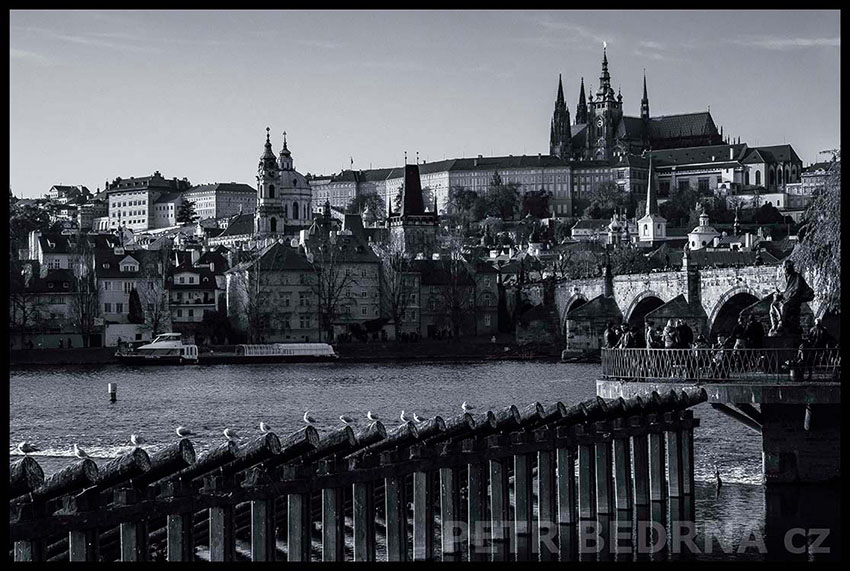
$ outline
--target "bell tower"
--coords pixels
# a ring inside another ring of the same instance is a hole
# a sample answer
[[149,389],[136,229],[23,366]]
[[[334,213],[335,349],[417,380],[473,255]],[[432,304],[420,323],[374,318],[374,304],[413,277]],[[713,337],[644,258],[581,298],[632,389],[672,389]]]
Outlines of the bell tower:
[[622,97],[616,97],[611,84],[610,74],[608,70],[607,49],[607,44],[603,44],[603,52],[602,71],[600,77],[600,83],[596,99],[591,99],[591,112],[590,123],[588,127],[588,140],[591,151],[591,160],[607,160],[611,158],[616,136],[615,130],[622,116]]
[[257,206],[255,214],[254,231],[257,235],[274,234],[283,231],[284,224],[283,209],[280,193],[280,169],[273,153],[269,135],[270,128],[266,127],[267,135],[263,153],[259,161],[257,179]]

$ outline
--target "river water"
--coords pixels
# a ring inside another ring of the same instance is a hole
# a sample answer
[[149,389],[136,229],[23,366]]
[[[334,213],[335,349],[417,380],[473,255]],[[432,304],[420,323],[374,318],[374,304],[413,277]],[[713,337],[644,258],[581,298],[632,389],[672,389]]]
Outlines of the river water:
[[[599,365],[501,361],[454,364],[338,363],[259,365],[231,365],[133,368],[120,365],[14,369],[10,373],[10,452],[15,459],[15,445],[27,439],[44,450],[35,456],[48,475],[68,463],[74,441],[96,460],[118,456],[130,449],[127,441],[132,431],[145,437],[149,452],[176,440],[174,429],[182,424],[198,433],[192,439],[198,453],[221,441],[224,427],[234,427],[243,436],[257,436],[259,421],[265,421],[279,436],[301,428],[304,411],[309,410],[321,432],[339,428],[339,415],[348,414],[366,424],[365,413],[370,410],[389,427],[396,425],[400,411],[447,418],[460,413],[463,400],[482,410],[496,410],[513,403],[520,407],[536,400],[545,405],[559,400],[569,405],[594,396]],[[742,529],[764,534],[767,521],[765,489],[761,484],[761,444],[759,435],[703,404],[694,410],[702,425],[695,432],[695,476],[698,487],[696,506],[698,521],[721,521],[730,531],[724,532],[733,550],[748,546]],[[715,465],[725,483],[719,496],[713,486]],[[106,384],[117,383],[117,403],[110,404]],[[761,557],[756,547],[728,557]]]

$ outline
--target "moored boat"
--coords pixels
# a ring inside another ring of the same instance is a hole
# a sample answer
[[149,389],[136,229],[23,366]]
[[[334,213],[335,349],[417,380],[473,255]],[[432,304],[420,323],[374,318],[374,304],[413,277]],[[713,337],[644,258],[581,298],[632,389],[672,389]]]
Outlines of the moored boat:
[[198,349],[195,344],[183,344],[182,333],[165,333],[158,336],[150,343],[128,351],[119,350],[115,355],[120,362],[137,365],[165,365],[194,364],[198,362]]
[[224,363],[270,363],[293,362],[310,362],[333,361],[339,358],[331,345],[324,343],[277,343],[273,344],[249,344],[237,345],[233,353],[210,352],[201,354],[199,359],[201,364]]

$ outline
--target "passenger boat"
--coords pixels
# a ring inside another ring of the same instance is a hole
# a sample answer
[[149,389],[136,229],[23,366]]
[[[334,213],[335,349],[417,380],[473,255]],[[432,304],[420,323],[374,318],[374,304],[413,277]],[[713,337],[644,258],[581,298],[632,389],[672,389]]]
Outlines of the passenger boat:
[[158,336],[150,343],[128,351],[118,351],[115,355],[120,362],[138,365],[161,365],[196,364],[198,360],[198,347],[193,344],[184,344],[180,333],[165,333]]
[[331,345],[324,343],[276,343],[274,344],[259,344],[251,345],[247,344],[237,345],[234,353],[219,353],[213,352],[200,354],[200,364],[215,363],[269,363],[292,362],[309,362],[332,361],[340,358]]

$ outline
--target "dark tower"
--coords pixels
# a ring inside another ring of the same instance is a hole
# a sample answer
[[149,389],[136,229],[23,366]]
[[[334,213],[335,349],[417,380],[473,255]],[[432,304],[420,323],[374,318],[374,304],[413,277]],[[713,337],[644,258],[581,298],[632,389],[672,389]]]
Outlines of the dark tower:
[[606,160],[610,159],[615,140],[615,130],[622,116],[622,98],[617,98],[611,85],[611,79],[608,69],[607,51],[604,46],[599,88],[597,92],[597,97],[595,101],[591,100],[590,108],[593,110],[588,123],[588,147],[590,151],[590,158],[594,160]]
[[569,112],[565,102],[561,77],[559,74],[559,80],[557,96],[550,131],[550,155],[557,156],[562,158],[569,157],[571,134]]
[[576,124],[583,124],[587,123],[588,112],[588,108],[586,99],[585,94],[585,89],[583,80],[582,76],[579,98],[578,103],[576,109]]
[[643,88],[643,96],[641,100],[641,108],[640,115],[641,119],[645,121],[649,119],[650,115],[649,108],[649,103],[647,91],[645,70],[644,69]]

